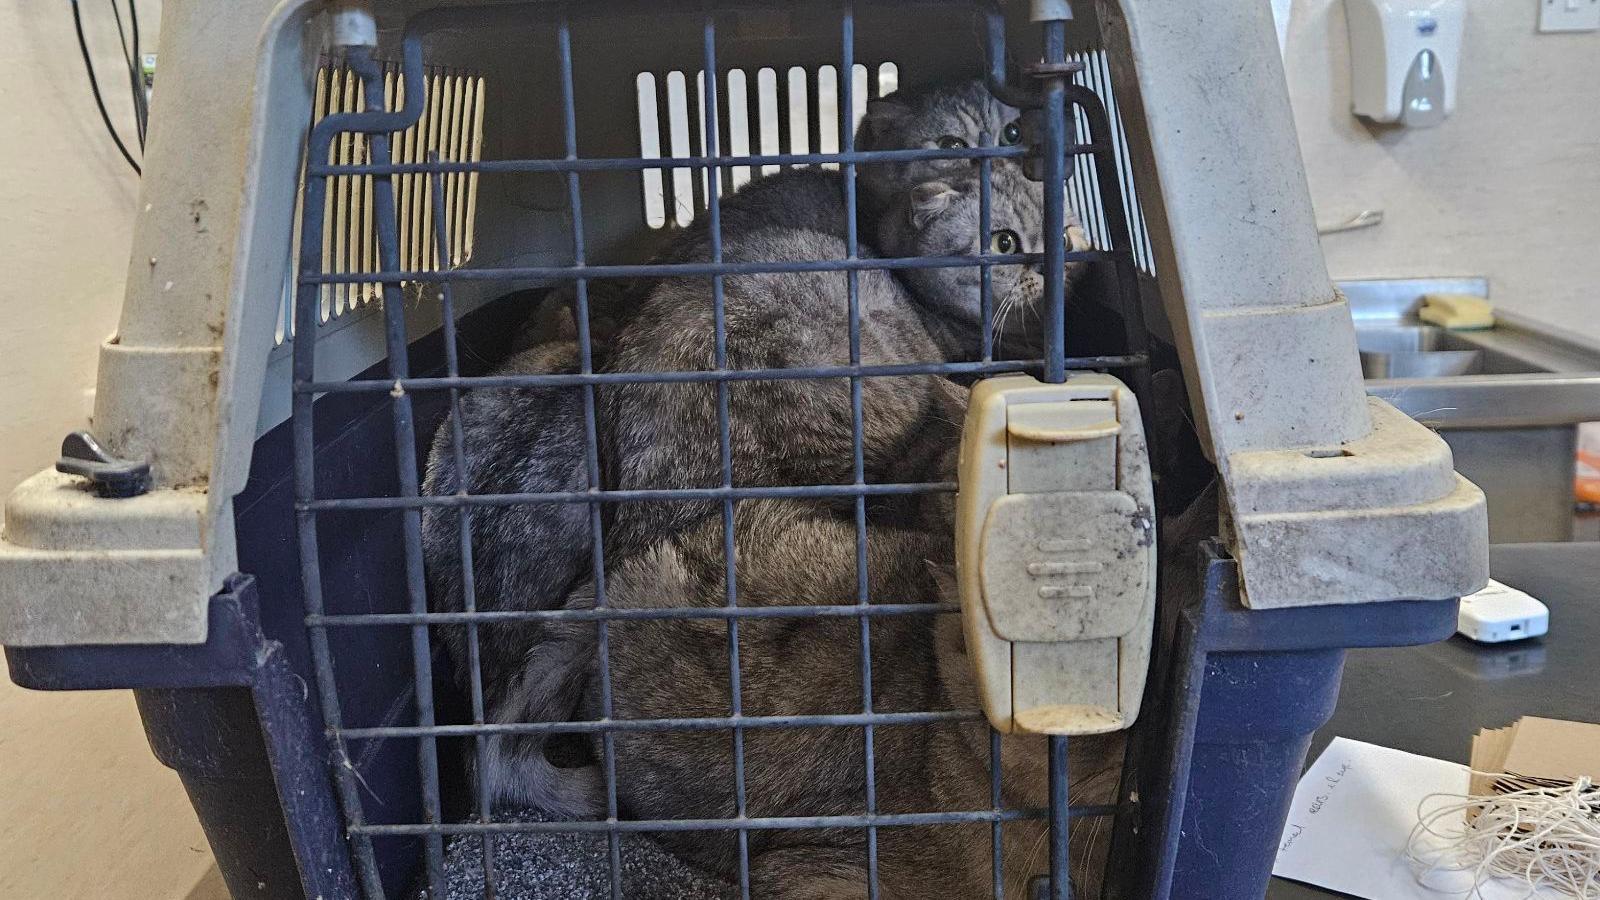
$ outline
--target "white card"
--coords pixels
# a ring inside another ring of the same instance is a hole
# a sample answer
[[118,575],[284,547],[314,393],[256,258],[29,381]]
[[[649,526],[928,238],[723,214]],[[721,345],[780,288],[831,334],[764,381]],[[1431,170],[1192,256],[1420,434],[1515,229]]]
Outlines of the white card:
[[[1463,897],[1473,884],[1468,873],[1439,871],[1429,875],[1427,887],[1418,883],[1416,872],[1405,856],[1406,844],[1417,821],[1419,803],[1432,810],[1454,801],[1448,798],[1427,799],[1432,794],[1465,795],[1470,780],[1467,766],[1337,737],[1299,782],[1276,859],[1274,875],[1373,900],[1443,900]],[[1481,885],[1481,900],[1523,900],[1528,897],[1527,887],[1508,880],[1494,880]],[[1559,897],[1555,891],[1540,891],[1536,898]]]
[[1286,48],[1292,4],[1292,0],[1272,0],[1272,11],[1277,32],[1278,39],[1280,46],[1280,54],[1286,56]]

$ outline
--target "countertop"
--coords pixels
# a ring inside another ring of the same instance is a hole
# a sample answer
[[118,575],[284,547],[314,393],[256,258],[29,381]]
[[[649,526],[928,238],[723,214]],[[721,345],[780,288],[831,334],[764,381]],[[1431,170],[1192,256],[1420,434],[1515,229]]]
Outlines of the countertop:
[[[1336,735],[1466,764],[1472,736],[1481,728],[1505,726],[1526,715],[1600,722],[1600,546],[1593,543],[1503,544],[1490,548],[1491,574],[1498,580],[1543,600],[1551,610],[1550,631],[1544,638],[1495,647],[1477,645],[1458,637],[1428,647],[1350,651],[1346,664],[1340,700],[1333,718],[1316,736],[1307,762],[1314,760]],[[1300,900],[1343,895],[1275,878],[1266,896],[1272,900]]]

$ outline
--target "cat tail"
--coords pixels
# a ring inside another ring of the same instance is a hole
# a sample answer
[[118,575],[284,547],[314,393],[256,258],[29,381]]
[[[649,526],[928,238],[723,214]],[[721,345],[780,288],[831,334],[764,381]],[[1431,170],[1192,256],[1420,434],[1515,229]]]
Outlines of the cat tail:
[[[603,777],[597,766],[559,767],[545,756],[549,733],[494,734],[486,741],[486,761],[481,774],[493,802],[533,808],[561,818],[587,818],[596,816],[606,807]],[[569,721],[575,714],[594,663],[594,625],[587,623],[553,623],[526,653],[520,676],[508,686],[493,718],[497,724]],[[593,604],[582,595],[568,599],[567,608]]]
[[[500,735],[489,738],[487,750],[487,764],[483,775],[492,800],[522,808],[532,808],[559,819],[576,820],[595,818],[605,809],[603,774],[595,764],[570,768],[557,767],[543,755],[543,736],[516,742],[513,736]],[[537,745],[524,748],[519,743]]]

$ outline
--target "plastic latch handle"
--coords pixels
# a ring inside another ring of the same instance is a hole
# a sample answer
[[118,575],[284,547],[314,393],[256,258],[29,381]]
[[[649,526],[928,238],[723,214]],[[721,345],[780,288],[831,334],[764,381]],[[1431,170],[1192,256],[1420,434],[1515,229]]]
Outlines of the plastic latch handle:
[[1114,404],[1103,400],[1070,400],[1062,402],[1018,404],[1010,408],[1007,420],[1007,432],[1010,437],[1044,443],[1062,443],[1095,440],[1120,434],[1121,428]]
[[988,379],[973,388],[963,432],[957,526],[957,570],[967,648],[979,694],[990,723],[1002,733],[1097,734],[1129,727],[1137,717],[1147,674],[1154,619],[1155,563],[1153,489],[1137,400],[1127,386],[1109,375],[1081,374],[1059,384],[1045,384],[1024,375]]
[[61,454],[55,466],[57,471],[87,479],[102,498],[120,499],[137,496],[148,492],[152,483],[149,462],[125,460],[112,456],[89,432],[77,431],[69,434],[63,439]]

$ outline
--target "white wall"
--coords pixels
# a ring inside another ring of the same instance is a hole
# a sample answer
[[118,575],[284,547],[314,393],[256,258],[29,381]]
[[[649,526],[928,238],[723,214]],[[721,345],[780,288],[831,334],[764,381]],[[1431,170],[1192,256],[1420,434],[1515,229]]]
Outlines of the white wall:
[[1325,237],[1323,243],[1332,274],[1338,278],[1486,274],[1497,305],[1600,338],[1600,33],[1537,34],[1537,0],[1469,0],[1456,114],[1435,130],[1383,129],[1367,126],[1350,114],[1349,47],[1342,0],[1293,0],[1286,67],[1313,198],[1321,221],[1343,220],[1366,208],[1384,208],[1386,221],[1376,228]]
[[[92,102],[66,2],[0,0],[0,57],[8,64],[0,86],[0,255],[7,267],[6,288],[0,296],[0,493],[54,460],[62,435],[88,421],[98,345],[116,329],[139,183],[107,137]],[[120,885],[132,896],[167,898],[224,896],[214,881],[205,880],[210,852],[175,774],[161,766],[149,752],[128,692],[45,694],[23,691],[0,674],[0,854],[0,897],[103,897],[107,885]],[[129,92],[109,3],[84,0],[85,27],[109,109],[134,147]],[[144,45],[154,50],[160,6],[158,0],[140,2]]]
[[[66,2],[0,0],[0,55],[8,65],[0,85],[0,258],[7,260],[9,289],[0,294],[0,385],[0,494],[7,493],[16,481],[53,462],[62,434],[85,425],[91,406],[86,393],[93,388],[97,346],[114,331],[127,268],[131,225],[139,182],[108,139],[92,101]],[[84,2],[85,24],[107,106],[135,152],[130,100],[118,38],[107,3]],[[160,3],[147,0],[139,5],[145,47],[154,45]]]

